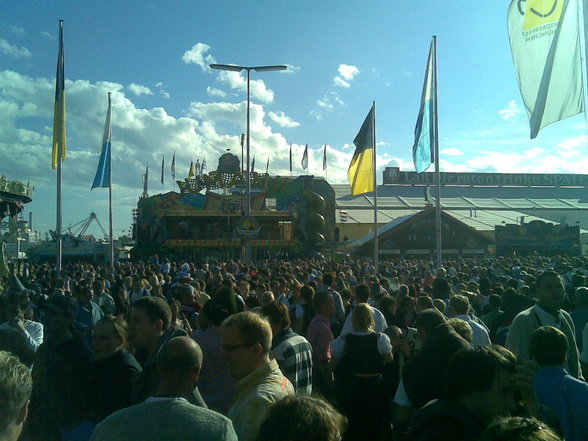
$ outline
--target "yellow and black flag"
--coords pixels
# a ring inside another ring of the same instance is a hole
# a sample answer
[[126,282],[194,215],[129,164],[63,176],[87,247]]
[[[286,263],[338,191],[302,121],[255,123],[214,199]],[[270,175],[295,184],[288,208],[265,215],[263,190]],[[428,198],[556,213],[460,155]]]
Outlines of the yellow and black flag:
[[55,169],[60,161],[64,161],[66,156],[66,137],[65,114],[65,96],[64,63],[63,32],[63,20],[59,20],[59,48],[57,64],[55,101],[54,110],[53,138],[52,145],[52,168]]
[[373,105],[354,141],[356,148],[350,165],[348,169],[348,177],[351,187],[351,191],[352,195],[358,195],[374,191],[374,160],[375,148],[374,144],[375,136],[375,106]]

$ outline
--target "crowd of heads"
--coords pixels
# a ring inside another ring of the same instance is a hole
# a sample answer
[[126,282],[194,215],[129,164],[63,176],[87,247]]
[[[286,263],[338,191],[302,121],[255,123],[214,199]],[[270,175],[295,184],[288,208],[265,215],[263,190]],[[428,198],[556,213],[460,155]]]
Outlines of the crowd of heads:
[[[395,347],[400,346],[405,327],[414,327],[421,341],[425,341],[440,326],[448,324],[467,341],[472,341],[472,328],[467,322],[455,316],[493,312],[512,318],[535,302],[550,310],[588,304],[588,292],[584,270],[588,268],[588,260],[563,256],[551,257],[532,255],[524,257],[446,259],[440,269],[427,259],[393,259],[381,262],[376,269],[368,259],[347,259],[338,263],[315,259],[283,260],[264,260],[250,266],[238,261],[204,260],[200,262],[157,260],[118,263],[113,267],[83,263],[66,263],[59,276],[50,264],[25,264],[19,270],[20,287],[12,279],[0,280],[0,323],[33,320],[43,322],[47,334],[74,333],[80,309],[94,303],[100,294],[112,298],[113,310],[92,324],[90,339],[96,359],[105,359],[122,350],[152,350],[159,337],[174,327],[181,327],[190,334],[209,327],[219,328],[230,373],[236,379],[242,378],[269,359],[273,334],[295,325],[291,307],[277,299],[286,295],[293,304],[304,304],[315,314],[335,315],[335,305],[329,291],[318,288],[325,286],[340,293],[347,313],[353,307],[353,330],[372,333],[376,326],[370,304],[380,310],[390,326],[386,331]],[[499,345],[459,351],[451,361],[447,378],[447,396],[455,401],[497,402],[496,409],[486,409],[488,422],[515,410],[517,404],[512,389],[506,386],[516,367],[516,359]],[[260,431],[259,440],[269,440],[280,432],[280,439],[338,439],[345,430],[345,419],[333,407],[316,398],[294,396],[283,400],[272,408]],[[7,421],[19,422],[31,388],[31,378],[18,366],[18,359],[27,366],[33,365],[34,356],[13,330],[0,330],[0,349],[17,354],[17,358],[0,351],[0,371],[8,374],[0,386],[0,419],[0,427],[8,427]],[[190,338],[180,337],[168,342],[158,354],[158,368],[163,378],[171,382],[188,377],[196,384],[203,357]],[[552,327],[542,327],[534,332],[530,344],[531,356],[542,366],[557,366],[565,363],[569,343],[562,332]],[[533,433],[542,424],[531,419],[509,419],[491,426],[484,439],[510,439],[507,434],[523,430]],[[298,420],[307,422],[315,431],[294,424]],[[500,337],[500,326],[493,330]],[[11,405],[2,405],[9,398]]]

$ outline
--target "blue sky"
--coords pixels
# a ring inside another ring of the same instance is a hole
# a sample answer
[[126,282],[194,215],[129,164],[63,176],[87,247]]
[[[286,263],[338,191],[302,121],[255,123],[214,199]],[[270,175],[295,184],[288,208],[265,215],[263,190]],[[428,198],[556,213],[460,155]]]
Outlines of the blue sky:
[[[259,168],[269,157],[271,174],[288,174],[288,144],[293,143],[295,173],[301,173],[300,160],[305,143],[310,146],[310,172],[322,176],[322,145],[328,144],[328,179],[336,184],[346,182],[346,171],[353,151],[352,142],[373,101],[377,101],[378,179],[386,165],[412,171],[411,148],[431,36],[438,35],[439,115],[441,170],[448,171],[546,172],[583,173],[587,168],[584,116],[577,116],[543,129],[536,140],[530,140],[527,117],[518,91],[506,30],[507,1],[473,2],[469,0],[361,1],[246,1],[202,0],[70,2],[72,1],[5,1],[0,4],[0,173],[35,185],[34,201],[26,207],[34,212],[35,230],[48,231],[55,223],[55,173],[50,167],[52,114],[59,19],[65,19],[65,53],[67,108],[68,157],[64,165],[64,225],[76,223],[95,211],[104,224],[107,220],[107,190],[89,190],[97,165],[108,92],[113,92],[113,165],[115,236],[130,228],[131,211],[142,191],[141,174],[150,165],[150,194],[173,189],[169,169],[172,153],[176,150],[177,180],[186,177],[190,161],[206,157],[209,172],[216,167],[218,157],[228,148],[240,156],[239,136],[245,131],[245,76],[208,69],[208,63],[251,65],[287,64],[288,72],[252,72],[252,150]],[[166,157],[165,188],[158,182],[162,155]]]

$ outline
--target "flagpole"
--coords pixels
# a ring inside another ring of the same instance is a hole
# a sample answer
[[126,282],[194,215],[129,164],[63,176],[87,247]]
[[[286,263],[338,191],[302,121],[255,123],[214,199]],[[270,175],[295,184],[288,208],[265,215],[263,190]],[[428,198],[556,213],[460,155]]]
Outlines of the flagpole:
[[[113,269],[115,264],[114,255],[114,249],[113,226],[113,221],[112,198],[112,142],[110,142],[110,151],[108,157],[109,161],[108,165],[109,169],[109,222],[110,254],[110,262]],[[109,110],[111,107],[111,94],[109,91],[108,96]]]
[[57,211],[56,218],[56,275],[59,279],[62,268],[62,251],[63,253],[62,230],[62,150],[61,135],[58,144],[58,152],[57,175],[57,196],[56,207]]
[[436,261],[438,269],[442,264],[442,239],[441,216],[441,203],[440,168],[439,154],[438,131],[438,105],[437,101],[438,96],[437,89],[437,43],[436,36],[433,36],[433,63],[434,63],[432,71],[433,77],[433,91],[434,95],[433,114],[433,134],[434,146],[435,164],[436,186],[437,191],[436,204],[436,218],[435,222],[436,236]]
[[325,181],[329,182],[328,181],[328,169],[326,159],[326,143],[324,146],[324,156],[323,160],[324,164],[323,165],[325,172]]
[[377,195],[376,158],[377,154],[376,147],[376,104],[373,100],[373,119],[372,124],[373,126],[372,137],[373,159],[372,157],[374,197],[374,230],[375,234],[374,239],[374,268],[377,276],[378,273],[379,263],[378,224],[378,212]]
[[[56,276],[60,277],[62,266],[63,249],[62,230],[62,165],[64,149],[65,133],[65,85],[63,38],[63,29],[64,21],[59,19],[59,49],[57,65],[56,82],[56,105],[54,118],[57,118],[57,161],[56,218]],[[54,121],[54,132],[56,125]],[[61,87],[61,93],[58,92]]]

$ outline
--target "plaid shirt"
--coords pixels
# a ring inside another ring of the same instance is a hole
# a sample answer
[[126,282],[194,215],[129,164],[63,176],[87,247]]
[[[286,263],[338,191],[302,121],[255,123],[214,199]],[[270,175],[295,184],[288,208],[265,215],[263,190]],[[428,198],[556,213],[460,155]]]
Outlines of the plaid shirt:
[[303,337],[295,333],[290,327],[279,332],[273,340],[270,356],[276,360],[282,372],[290,381],[294,387],[295,392],[299,394],[311,394],[312,390],[312,348],[309,342]]

